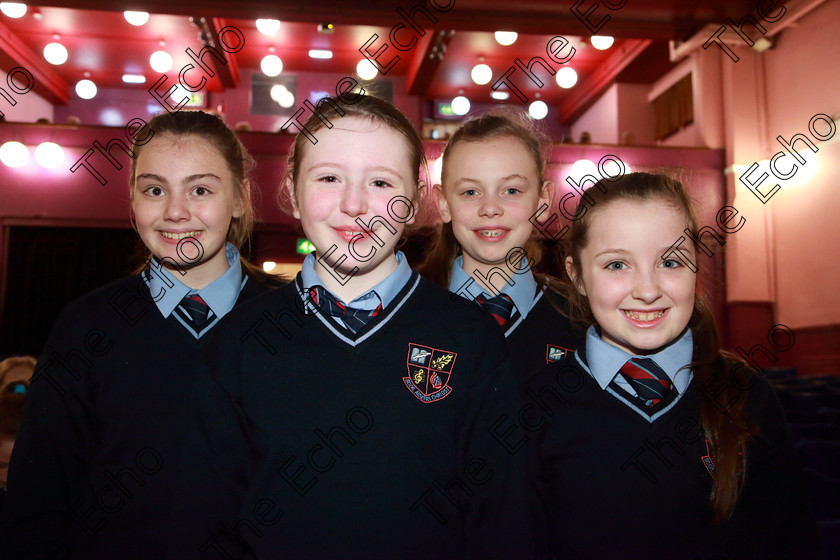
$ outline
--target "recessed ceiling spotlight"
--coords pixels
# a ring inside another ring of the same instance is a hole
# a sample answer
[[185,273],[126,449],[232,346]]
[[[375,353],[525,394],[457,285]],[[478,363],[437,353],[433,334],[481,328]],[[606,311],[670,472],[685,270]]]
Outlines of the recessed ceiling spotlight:
[[492,78],[492,70],[487,64],[482,63],[475,65],[472,69],[471,74],[471,78],[476,84],[481,85],[487,84]]
[[492,99],[499,100],[503,101],[508,99],[510,95],[508,92],[504,91],[493,91],[489,94]]
[[141,84],[145,83],[146,79],[144,75],[140,74],[125,74],[121,77],[123,82],[129,84]]
[[568,89],[574,86],[577,82],[578,78],[577,74],[575,70],[569,67],[564,67],[557,71],[555,78],[557,83],[560,87]]
[[263,73],[270,77],[278,76],[282,72],[283,66],[282,60],[277,56],[273,54],[269,54],[262,59],[260,66]]
[[531,117],[536,120],[540,120],[546,117],[548,112],[548,107],[542,100],[536,100],[529,105],[528,111]]
[[256,26],[259,32],[265,35],[270,36],[274,36],[279,31],[280,25],[280,21],[275,19],[256,19]]
[[0,2],[0,11],[8,17],[13,18],[19,18],[26,14],[27,8],[26,4],[21,3],[5,2]]
[[512,44],[517,40],[518,36],[517,32],[501,31],[496,31],[494,34],[495,39],[499,44],[504,46],[508,46]]
[[308,53],[310,58],[319,59],[332,59],[333,55],[332,51],[323,49],[310,49]]
[[590,41],[593,47],[599,50],[605,50],[611,47],[614,42],[614,38],[610,36],[602,36],[594,35],[590,37]]
[[150,57],[150,65],[156,72],[163,73],[168,72],[172,67],[173,61],[171,56],[165,51],[155,51]]
[[66,48],[59,43],[50,43],[45,46],[43,53],[46,60],[51,64],[56,65],[60,65],[66,62],[68,58],[68,53]]
[[376,66],[366,58],[364,58],[357,63],[356,70],[357,75],[364,80],[371,80],[375,78],[378,72]]
[[86,100],[89,100],[95,97],[97,93],[97,87],[93,81],[87,79],[83,79],[78,82],[75,87],[76,92],[79,97]]
[[149,18],[149,13],[140,11],[124,11],[123,15],[127,22],[135,26],[141,26],[148,22]]
[[9,141],[0,146],[0,161],[7,166],[15,168],[24,166],[28,163],[30,155],[28,149],[24,144],[16,141]]
[[466,115],[469,111],[471,106],[470,102],[466,97],[459,95],[452,100],[451,104],[452,111],[457,115],[461,116]]
[[43,142],[36,147],[35,155],[36,162],[41,166],[48,169],[53,169],[61,166],[64,162],[64,152],[61,146],[52,142]]

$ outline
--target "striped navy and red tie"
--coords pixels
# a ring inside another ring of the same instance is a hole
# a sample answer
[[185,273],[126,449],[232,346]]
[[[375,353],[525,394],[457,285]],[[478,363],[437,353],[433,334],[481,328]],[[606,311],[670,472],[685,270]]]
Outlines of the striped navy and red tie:
[[207,304],[197,293],[193,295],[185,297],[180,303],[182,307],[186,310],[186,314],[190,324],[198,334],[214,319],[212,312]]
[[676,395],[676,391],[672,391],[672,384],[665,373],[652,359],[644,358],[631,358],[620,368],[619,373],[637,393],[639,399],[649,410],[662,403],[667,404],[671,402]]
[[504,326],[510,319],[514,306],[513,300],[507,294],[502,294],[488,299],[483,292],[475,298],[475,301],[484,307],[496,320],[500,326]]
[[314,304],[318,306],[320,310],[343,321],[344,325],[355,334],[365,326],[372,318],[377,316],[382,309],[381,302],[375,309],[371,310],[360,309],[346,306],[343,302],[334,297],[331,293],[321,286],[313,286],[310,290],[310,297]]

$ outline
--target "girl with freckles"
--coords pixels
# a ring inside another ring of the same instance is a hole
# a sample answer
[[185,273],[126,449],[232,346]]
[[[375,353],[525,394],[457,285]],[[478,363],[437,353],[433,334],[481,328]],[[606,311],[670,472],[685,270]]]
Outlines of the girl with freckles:
[[254,220],[249,175],[254,162],[234,133],[216,115],[184,111],[157,115],[135,139],[130,171],[130,198],[134,226],[151,257],[137,274],[118,280],[71,303],[56,321],[35,369],[9,471],[8,496],[0,545],[11,558],[169,558],[166,541],[184,536],[168,523],[186,439],[184,434],[192,389],[212,330],[236,305],[279,284],[240,257],[239,248],[249,238]]
[[535,374],[522,386],[527,399],[537,397],[548,412],[527,414],[522,423],[537,427],[534,440],[539,466],[533,474],[545,511],[545,543],[551,556],[581,558],[709,559],[714,558],[814,558],[807,538],[813,536],[799,465],[779,402],[769,385],[737,357],[722,350],[714,320],[695,275],[682,261],[698,262],[697,248],[683,244],[681,257],[668,250],[687,228],[697,239],[698,224],[682,184],[661,174],[631,173],[613,182],[602,181],[585,191],[596,201],[572,226],[565,265],[570,279],[564,289],[574,320],[588,326],[585,342],[574,355]]

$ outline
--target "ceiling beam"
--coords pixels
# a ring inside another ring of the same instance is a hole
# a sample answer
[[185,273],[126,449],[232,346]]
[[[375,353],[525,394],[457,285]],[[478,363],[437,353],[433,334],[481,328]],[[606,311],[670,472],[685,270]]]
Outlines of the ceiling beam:
[[194,17],[193,20],[202,32],[201,39],[205,45],[211,45],[217,48],[216,50],[221,53],[226,61],[225,65],[211,55],[210,58],[218,75],[223,88],[236,88],[239,82],[239,66],[235,54],[227,51],[216,44],[216,39],[219,35],[220,30],[227,26],[226,21],[222,18],[215,18],[207,19]]
[[450,31],[444,30],[432,30],[418,40],[418,44],[414,48],[415,55],[410,62],[407,74],[407,90],[410,95],[425,97],[429,87],[432,83],[445,55],[446,49],[454,34]]
[[67,104],[70,99],[70,86],[42,57],[30,48],[2,22],[0,22],[0,65],[10,71],[15,67],[23,67],[31,74],[35,81],[32,91],[40,95],[53,104]]
[[592,105],[608,88],[619,73],[647,48],[653,42],[649,39],[637,40],[624,41],[587,79],[576,85],[571,93],[560,105],[557,119],[560,124],[570,125]]

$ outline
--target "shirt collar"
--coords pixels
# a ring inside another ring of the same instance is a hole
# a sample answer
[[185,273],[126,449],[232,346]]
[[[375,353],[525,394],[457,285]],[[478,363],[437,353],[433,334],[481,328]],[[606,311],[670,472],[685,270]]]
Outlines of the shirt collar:
[[[402,251],[396,251],[397,268],[385,279],[364,293],[349,302],[343,302],[349,307],[360,309],[373,310],[381,303],[383,308],[387,307],[405,285],[411,276],[412,272]],[[305,259],[301,271],[301,280],[303,284],[303,288],[307,291],[314,286],[318,285],[326,288],[315,266],[316,262],[315,253],[310,253]]]
[[602,340],[594,325],[587,330],[585,342],[586,346],[585,353],[590,372],[603,390],[614,379],[619,370],[632,357],[652,359],[666,374],[675,388],[681,395],[688,386],[692,378],[691,368],[683,368],[691,362],[693,354],[693,337],[691,329],[687,328],[680,338],[657,353],[643,356],[629,354],[623,350]]
[[[514,284],[505,283],[500,293],[510,296],[516,308],[524,319],[533,306],[537,287],[537,283],[529,267],[524,267],[524,272],[513,275]],[[481,293],[489,294],[482,289],[482,285],[478,282],[463,269],[463,256],[459,255],[453,263],[449,290],[467,299],[473,299]]]
[[207,304],[217,317],[221,317],[228,313],[234,307],[242,285],[242,273],[238,249],[233,244],[227,243],[225,247],[225,252],[229,267],[225,272],[210,284],[200,290],[194,290],[180,281],[179,274],[172,274],[169,270],[162,266],[156,258],[151,258],[150,267],[143,275],[158,308],[164,317],[168,317],[181,301],[188,295],[198,294]]

